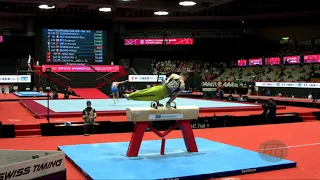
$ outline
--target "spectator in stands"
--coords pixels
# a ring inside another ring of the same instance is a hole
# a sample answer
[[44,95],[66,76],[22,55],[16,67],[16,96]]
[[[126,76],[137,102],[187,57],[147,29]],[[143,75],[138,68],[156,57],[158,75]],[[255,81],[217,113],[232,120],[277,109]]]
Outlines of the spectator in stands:
[[272,65],[269,65],[269,67],[267,73],[273,72],[272,71]]
[[311,81],[311,77],[308,75],[305,76],[305,81],[310,82]]
[[313,98],[311,93],[309,93],[308,98],[308,99],[312,99]]
[[91,101],[87,101],[87,104],[86,102],[87,107],[84,109],[82,115],[83,113],[84,125],[84,135],[89,137],[90,133],[94,133],[95,129],[94,127],[95,123],[95,120],[97,116],[95,109],[91,107]]
[[33,90],[35,92],[37,92],[38,91],[36,87],[34,87]]

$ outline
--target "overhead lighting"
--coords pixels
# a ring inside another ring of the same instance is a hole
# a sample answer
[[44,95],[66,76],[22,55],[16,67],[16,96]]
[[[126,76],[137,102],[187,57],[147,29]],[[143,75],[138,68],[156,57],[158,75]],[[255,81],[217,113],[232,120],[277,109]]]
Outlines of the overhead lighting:
[[183,1],[179,2],[179,5],[184,6],[192,6],[196,5],[196,2],[192,1]]
[[54,5],[50,6],[45,4],[37,6],[41,9],[46,9],[46,10],[50,9],[54,9],[56,7]]
[[166,11],[157,11],[153,13],[155,14],[153,15],[164,16],[170,14]]
[[103,7],[104,8],[99,8],[99,11],[104,12],[111,12],[111,8]]

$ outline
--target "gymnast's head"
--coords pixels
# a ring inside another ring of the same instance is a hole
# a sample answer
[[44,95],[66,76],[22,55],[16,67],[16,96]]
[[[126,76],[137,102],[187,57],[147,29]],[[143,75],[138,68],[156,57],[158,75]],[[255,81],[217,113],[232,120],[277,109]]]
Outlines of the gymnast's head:
[[184,81],[188,78],[188,71],[186,70],[182,70],[180,74],[180,78]]

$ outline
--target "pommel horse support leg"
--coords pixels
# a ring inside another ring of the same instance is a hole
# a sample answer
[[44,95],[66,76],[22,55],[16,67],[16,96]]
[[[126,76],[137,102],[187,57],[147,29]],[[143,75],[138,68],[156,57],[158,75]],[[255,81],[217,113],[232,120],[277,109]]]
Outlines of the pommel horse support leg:
[[[165,136],[169,134],[173,130],[175,130],[178,126],[181,129],[186,148],[188,152],[198,152],[197,146],[191,125],[192,120],[198,119],[199,113],[199,107],[195,106],[180,106],[177,108],[157,108],[159,109],[141,107],[133,108],[127,108],[126,113],[128,120],[135,124],[134,129],[127,152],[126,157],[137,157],[139,153],[140,148],[143,138],[145,132],[148,127],[151,130],[162,139],[160,154],[164,155],[165,140]],[[163,133],[160,132],[149,124],[154,121],[168,121],[170,120],[176,120],[176,123]]]

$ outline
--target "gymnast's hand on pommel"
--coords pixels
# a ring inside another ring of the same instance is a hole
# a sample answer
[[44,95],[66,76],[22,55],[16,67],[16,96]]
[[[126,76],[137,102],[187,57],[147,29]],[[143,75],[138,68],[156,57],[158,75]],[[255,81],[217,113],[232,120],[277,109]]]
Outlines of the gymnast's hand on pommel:
[[166,104],[167,109],[169,105],[171,108],[171,104],[178,96],[178,95],[182,93],[183,90],[184,92],[184,87],[181,87],[180,90],[172,95],[169,100]]
[[167,102],[166,104],[166,108],[171,108],[171,103]]

